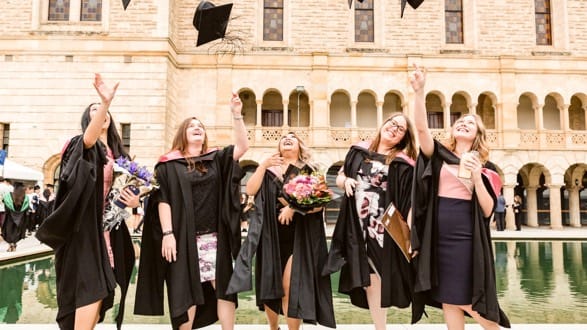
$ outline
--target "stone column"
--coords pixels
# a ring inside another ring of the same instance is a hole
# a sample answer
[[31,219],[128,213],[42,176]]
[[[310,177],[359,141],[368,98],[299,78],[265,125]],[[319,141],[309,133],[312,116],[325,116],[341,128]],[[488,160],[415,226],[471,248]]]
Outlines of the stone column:
[[559,107],[560,113],[561,111],[562,126],[562,130],[566,132],[570,130],[569,121],[569,104],[564,104],[563,106]]
[[383,103],[382,101],[378,101],[377,103],[376,101],[377,113],[377,127],[380,128],[383,122],[383,113],[382,111]]
[[444,127],[445,131],[451,130],[450,129],[451,125],[450,120],[450,109],[451,103],[446,103],[443,108]]
[[503,195],[505,199],[508,206],[505,213],[506,229],[514,230],[515,228],[515,218],[512,206],[513,202],[514,194],[514,188],[517,184],[509,184],[505,183],[503,187]]
[[575,186],[573,181],[571,186],[567,188],[569,192],[569,214],[570,226],[575,227],[581,227],[580,216],[580,197],[579,192],[580,186]]
[[535,114],[537,114],[537,116],[535,116],[536,124],[536,129],[541,131],[544,127],[543,118],[543,109],[544,105],[543,104],[539,104],[535,110]]
[[536,189],[538,188],[535,186],[526,187],[527,196],[526,197],[526,209],[527,225],[530,227],[538,227],[537,208]]
[[256,122],[255,126],[259,128],[262,126],[262,108],[263,100],[261,99],[257,99],[256,102]]
[[550,225],[552,229],[562,229],[562,220],[561,201],[560,188],[563,186],[559,184],[548,184],[549,189],[550,211]]
[[356,131],[357,125],[357,105],[358,101],[351,101],[351,142],[354,142],[358,140],[358,132]]
[[[288,124],[289,111],[288,110],[289,100],[283,99],[283,120],[282,127],[286,127],[290,126]],[[299,123],[296,124],[299,126]]]

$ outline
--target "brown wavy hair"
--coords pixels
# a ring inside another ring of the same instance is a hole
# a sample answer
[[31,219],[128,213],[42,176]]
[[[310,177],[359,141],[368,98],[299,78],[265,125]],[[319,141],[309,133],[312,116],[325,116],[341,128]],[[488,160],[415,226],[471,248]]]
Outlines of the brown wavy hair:
[[186,156],[186,152],[188,145],[186,134],[187,129],[193,120],[197,120],[200,124],[204,130],[204,139],[201,150],[200,149],[200,154],[204,154],[208,149],[208,138],[206,129],[204,125],[198,118],[194,116],[195,117],[189,117],[183,120],[183,121],[179,126],[173,140],[172,146],[172,150],[179,150],[188,164],[188,171],[197,170],[202,173],[206,172],[205,166],[200,162],[196,162],[190,157]]
[[390,115],[385,121],[379,128],[376,136],[371,143],[369,147],[369,151],[376,152],[379,145],[381,141],[381,130],[384,125],[388,122],[398,117],[403,117],[406,122],[406,129],[403,137],[398,144],[396,144],[386,158],[386,164],[389,164],[396,156],[398,152],[403,151],[410,158],[415,160],[417,155],[417,150],[415,140],[414,128],[409,118],[401,112],[397,112]]
[[476,114],[464,114],[459,117],[454,123],[451,128],[451,133],[449,138],[444,144],[448,149],[454,152],[456,148],[456,141],[452,132],[456,123],[460,120],[468,116],[474,117],[477,128],[477,133],[471,147],[471,151],[475,150],[475,151],[479,152],[479,157],[483,165],[489,160],[489,150],[488,145],[486,139],[486,128],[481,117]]

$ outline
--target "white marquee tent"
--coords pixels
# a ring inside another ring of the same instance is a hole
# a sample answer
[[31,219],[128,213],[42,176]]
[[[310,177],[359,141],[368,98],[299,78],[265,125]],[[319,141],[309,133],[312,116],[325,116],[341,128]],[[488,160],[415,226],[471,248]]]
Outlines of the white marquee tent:
[[17,163],[8,159],[5,159],[4,166],[0,165],[0,175],[7,179],[15,180],[30,181],[34,181],[36,182],[43,181],[43,176],[42,172],[33,169]]

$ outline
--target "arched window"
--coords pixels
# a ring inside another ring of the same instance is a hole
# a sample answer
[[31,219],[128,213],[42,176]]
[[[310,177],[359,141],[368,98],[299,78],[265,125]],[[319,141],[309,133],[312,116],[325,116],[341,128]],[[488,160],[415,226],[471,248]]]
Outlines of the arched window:
[[532,102],[530,98],[524,95],[519,98],[519,103],[517,107],[517,121],[519,129],[536,129],[535,120],[535,116]]
[[243,119],[246,126],[252,126],[256,125],[257,121],[257,111],[256,96],[252,91],[248,90],[244,90],[239,93],[239,97],[242,101],[243,105],[242,110]]
[[468,114],[469,112],[467,104],[467,102],[464,96],[459,94],[454,94],[452,98],[452,100],[450,108],[450,126],[452,127],[453,123],[459,118],[463,115]]
[[263,99],[262,112],[262,126],[279,127],[283,126],[283,106],[282,97],[279,93],[274,91],[270,91],[264,95]]
[[536,33],[536,45],[552,45],[552,36],[551,11],[550,0],[535,0],[535,11]]
[[383,114],[383,121],[384,121],[392,114],[398,112],[403,112],[402,106],[402,102],[400,97],[398,94],[389,92],[391,93],[387,93],[384,97],[384,101],[382,110]]
[[375,97],[372,94],[363,92],[359,95],[358,99],[357,108],[357,126],[365,128],[372,128],[377,127],[377,110]]
[[561,130],[560,112],[557,106],[556,100],[551,96],[547,96],[545,99],[545,103],[543,109],[542,108],[543,114],[543,122],[544,120],[543,127],[546,129],[557,130]]
[[476,108],[476,112],[482,119],[484,124],[487,129],[496,129],[495,118],[495,110],[491,98],[485,94],[481,94],[478,99],[478,103]]
[[434,94],[428,94],[426,97],[426,101],[427,117],[430,129],[444,129],[444,121],[443,110],[441,100],[439,96]]
[[571,99],[571,103],[568,110],[569,114],[569,126],[571,130],[586,130],[585,124],[586,126],[585,115],[585,110],[583,109],[583,105],[581,101],[578,97],[574,96]]
[[342,92],[336,92],[331,96],[330,109],[330,126],[335,127],[340,127],[351,128],[351,110],[350,99],[348,95]]

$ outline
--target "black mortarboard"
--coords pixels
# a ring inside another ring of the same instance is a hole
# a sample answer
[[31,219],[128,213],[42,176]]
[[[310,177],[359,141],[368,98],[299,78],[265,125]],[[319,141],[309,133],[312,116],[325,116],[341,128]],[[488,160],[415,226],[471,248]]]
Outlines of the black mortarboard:
[[124,10],[126,10],[131,0],[122,0]]
[[198,32],[197,47],[211,41],[224,37],[228,23],[233,3],[217,6],[208,1],[201,1],[196,10],[193,19],[193,24]]
[[[352,8],[352,4],[353,0],[348,0],[349,5],[349,9]],[[357,0],[357,1],[362,3],[364,0]]]
[[417,9],[423,2],[425,0],[402,0],[401,3],[401,13],[400,17],[403,18],[403,16],[404,10],[406,6],[406,2],[410,4],[410,5],[413,9]]

